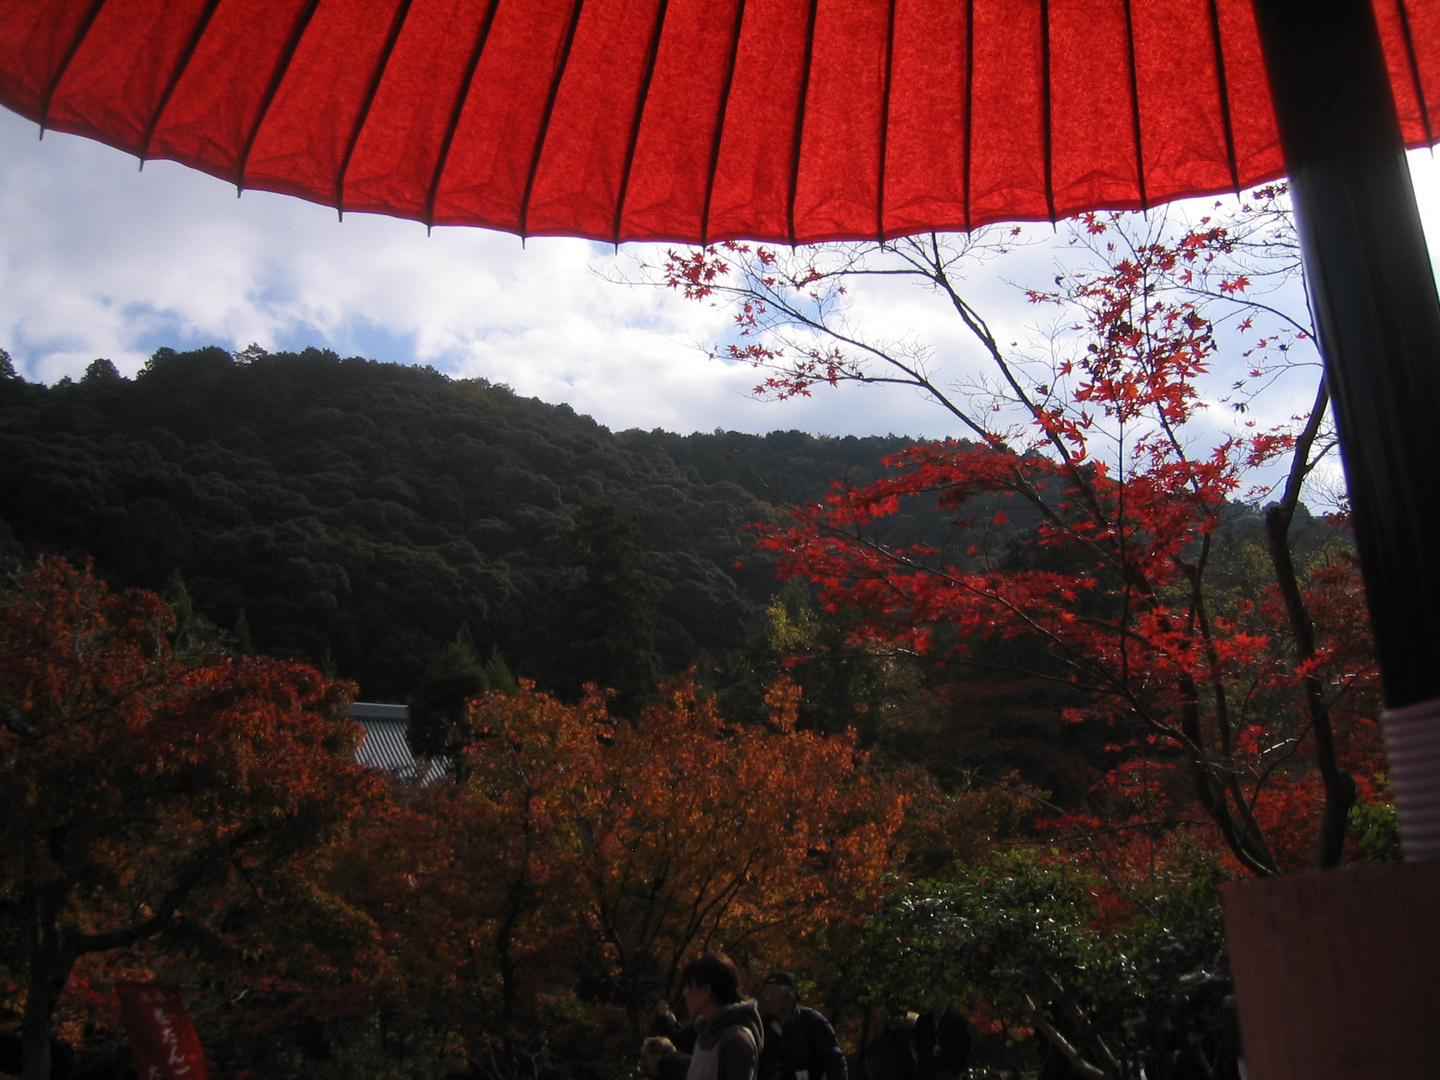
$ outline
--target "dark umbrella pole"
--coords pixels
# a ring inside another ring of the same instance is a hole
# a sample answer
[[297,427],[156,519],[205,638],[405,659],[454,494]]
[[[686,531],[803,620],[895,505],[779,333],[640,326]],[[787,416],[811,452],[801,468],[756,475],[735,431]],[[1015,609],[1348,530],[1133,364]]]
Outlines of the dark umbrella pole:
[[1440,453],[1440,307],[1371,5],[1363,0],[1254,0],[1291,184],[1310,298],[1334,404],[1385,697],[1384,730],[1406,865],[1350,869],[1237,885],[1226,896],[1226,920],[1249,1074],[1254,1080],[1378,1076],[1393,1080],[1432,1080],[1440,1068],[1440,926],[1434,915],[1440,908]]
[[1290,179],[1312,305],[1335,407],[1385,696],[1387,745],[1406,859],[1440,858],[1440,455],[1436,455],[1440,398],[1440,304],[1405,158],[1389,80],[1370,4],[1349,0],[1257,0],[1256,6]]

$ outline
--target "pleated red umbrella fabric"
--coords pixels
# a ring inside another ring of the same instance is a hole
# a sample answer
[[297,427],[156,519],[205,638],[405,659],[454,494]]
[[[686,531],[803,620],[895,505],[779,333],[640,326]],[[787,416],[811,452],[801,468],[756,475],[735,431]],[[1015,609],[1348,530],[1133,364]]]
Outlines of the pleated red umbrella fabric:
[[[90,136],[143,158],[170,158],[247,188],[283,192],[339,208],[536,235],[565,234],[610,240],[749,238],[791,242],[883,237],[999,221],[1049,219],[1086,209],[1143,207],[1185,196],[1229,191],[1282,175],[1284,164],[1250,0],[44,0],[0,4],[0,103],[48,128]],[[1431,145],[1440,113],[1440,5],[1409,0],[1374,0],[1385,58],[1407,145]]]

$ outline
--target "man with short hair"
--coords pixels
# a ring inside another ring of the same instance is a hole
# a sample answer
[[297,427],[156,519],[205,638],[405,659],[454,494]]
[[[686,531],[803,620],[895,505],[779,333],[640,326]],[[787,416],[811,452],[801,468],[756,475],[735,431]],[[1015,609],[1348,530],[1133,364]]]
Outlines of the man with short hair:
[[848,1080],[847,1062],[831,1024],[817,1011],[800,1005],[798,987],[794,974],[778,971],[770,974],[761,988],[759,999],[760,1011],[765,1024],[765,1040],[760,1066],[760,1080]]
[[695,1022],[697,1036],[687,1080],[756,1080],[759,1057],[764,1038],[760,1014],[754,1002],[741,999],[737,970],[727,958],[712,952],[689,963],[681,974],[681,990],[686,1009]]

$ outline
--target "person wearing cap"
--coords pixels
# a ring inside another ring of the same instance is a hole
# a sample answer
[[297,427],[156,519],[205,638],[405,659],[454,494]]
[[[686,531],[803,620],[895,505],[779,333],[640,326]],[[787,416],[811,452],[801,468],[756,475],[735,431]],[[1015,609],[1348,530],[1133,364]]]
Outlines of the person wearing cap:
[[757,1000],[765,1023],[765,1039],[760,1061],[759,1080],[848,1080],[848,1066],[832,1026],[818,1011],[799,1005],[800,996],[794,974],[778,970],[770,974],[762,986]]

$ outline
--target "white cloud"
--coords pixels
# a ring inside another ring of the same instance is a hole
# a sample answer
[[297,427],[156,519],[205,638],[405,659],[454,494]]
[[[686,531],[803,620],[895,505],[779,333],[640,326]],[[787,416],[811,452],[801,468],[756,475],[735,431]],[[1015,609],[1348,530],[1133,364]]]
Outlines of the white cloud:
[[[703,347],[724,331],[723,315],[660,289],[622,287],[602,278],[645,253],[628,245],[618,256],[608,247],[570,239],[529,240],[471,229],[426,229],[413,222],[356,214],[339,223],[333,211],[290,198],[252,191],[240,199],[221,181],[167,162],[149,162],[141,173],[133,159],[94,142],[54,133],[38,142],[34,125],[0,109],[0,339],[27,378],[49,381],[80,374],[92,359],[104,355],[132,374],[159,345],[294,348],[310,344],[507,383],[523,394],[566,403],[613,428],[658,427],[687,432],[721,427],[760,432],[787,427],[822,433],[941,435],[957,430],[913,391],[854,387],[783,403],[758,402],[749,395],[757,373],[706,358]],[[893,335],[910,334],[932,343],[948,371],[963,372],[976,363],[976,347],[941,300],[910,285],[886,282],[865,290],[857,316]],[[1047,281],[1054,248],[1043,245],[993,265],[969,284],[1002,341],[1024,337],[1037,316],[1005,278]],[[1440,166],[1426,155],[1415,161],[1421,191],[1440,190]],[[1440,203],[1423,203],[1433,234],[1440,231]]]
[[[105,355],[130,374],[160,345],[295,348],[311,344],[392,361],[427,363],[447,372],[508,383],[520,393],[569,404],[612,428],[657,427],[683,431],[729,428],[758,432],[790,427],[826,434],[866,433],[943,434],[948,430],[932,405],[907,390],[848,389],[783,403],[757,401],[749,394],[757,375],[749,368],[707,359],[704,348],[725,330],[725,315],[657,288],[619,286],[600,275],[622,273],[647,251],[629,244],[621,251],[574,239],[530,239],[467,229],[426,230],[415,222],[352,214],[340,223],[332,210],[273,194],[248,191],[241,199],[222,181],[167,162],[149,162],[141,172],[133,159],[97,143],[53,132],[38,142],[34,125],[0,109],[0,339],[27,378],[49,381],[80,374],[93,358]],[[901,325],[955,355],[971,348],[933,299],[908,286],[874,290],[873,304],[888,325]],[[990,292],[1008,296],[1011,290],[996,280],[983,283]]]
[[169,163],[152,161],[141,174],[131,159],[92,142],[52,133],[38,143],[33,125],[0,111],[0,339],[28,378],[50,381],[80,374],[96,356],[107,356],[129,374],[159,345],[290,348],[313,344],[507,382],[523,393],[569,402],[612,426],[663,424],[688,429],[744,420],[746,375],[706,360],[685,342],[714,336],[716,315],[652,289],[626,289],[602,280],[590,268],[602,249],[577,239],[520,240],[477,230],[442,229],[429,236],[415,223],[359,214],[339,223],[331,210],[263,192],[237,197],[224,183]]

